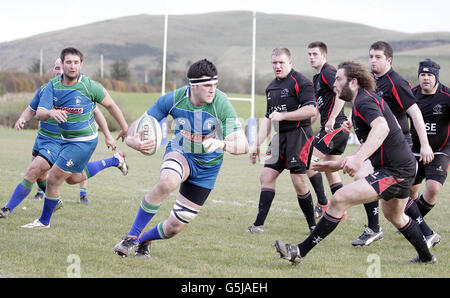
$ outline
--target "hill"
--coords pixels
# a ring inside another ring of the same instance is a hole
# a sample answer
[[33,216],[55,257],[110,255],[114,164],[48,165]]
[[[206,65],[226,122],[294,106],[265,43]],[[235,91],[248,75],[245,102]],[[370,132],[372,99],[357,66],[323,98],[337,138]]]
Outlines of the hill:
[[[271,50],[275,47],[281,46],[290,48],[293,54],[295,68],[308,75],[312,75],[306,56],[306,46],[310,41],[321,40],[326,42],[329,48],[329,62],[335,64],[348,59],[361,61],[367,63],[368,48],[372,42],[382,39],[393,44],[395,52],[394,67],[415,85],[417,78],[417,66],[419,61],[428,57],[435,58],[442,66],[441,77],[445,84],[450,76],[450,32],[412,34],[380,29],[364,25],[305,16],[257,13],[256,62],[257,91],[261,93],[272,76],[270,61]],[[109,66],[117,59],[127,59],[134,80],[144,83],[144,72],[153,73],[149,79],[156,80],[162,66],[164,22],[164,15],[134,15],[41,34],[31,37],[0,44],[0,70],[27,71],[28,67],[39,58],[40,48],[44,50],[44,63],[48,68],[63,47],[74,46],[82,50],[85,55],[84,73],[91,75],[98,73],[100,68],[100,54],[104,55],[105,73],[109,73]],[[218,65],[222,80],[220,84],[221,89],[230,92],[250,93],[252,33],[252,12],[235,11],[187,15],[169,15],[168,52],[168,80],[178,71],[184,73],[187,65],[194,61],[207,57]],[[185,83],[178,81],[175,86]]]

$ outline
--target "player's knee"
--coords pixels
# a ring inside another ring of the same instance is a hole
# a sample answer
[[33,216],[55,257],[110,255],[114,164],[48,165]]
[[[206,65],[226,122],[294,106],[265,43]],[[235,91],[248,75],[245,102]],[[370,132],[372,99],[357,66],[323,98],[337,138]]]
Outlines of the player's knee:
[[179,181],[177,181],[173,179],[167,179],[161,178],[158,182],[156,186],[158,190],[164,194],[168,194],[167,195],[176,189],[179,185]]

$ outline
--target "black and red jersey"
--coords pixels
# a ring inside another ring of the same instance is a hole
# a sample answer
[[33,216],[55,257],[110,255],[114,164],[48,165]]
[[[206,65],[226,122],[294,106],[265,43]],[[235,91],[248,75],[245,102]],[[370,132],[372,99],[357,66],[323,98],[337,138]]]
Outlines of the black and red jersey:
[[415,161],[414,157],[402,131],[395,117],[386,102],[380,97],[373,92],[360,88],[352,108],[352,121],[355,133],[361,143],[365,142],[371,129],[370,125],[372,121],[379,117],[385,118],[390,130],[388,135],[385,139],[382,144],[369,158],[374,168],[385,167],[398,168],[402,168],[415,165]]
[[[265,117],[269,117],[272,112],[277,111],[282,113],[294,111],[304,106],[311,105],[316,106],[316,104],[312,82],[304,75],[292,69],[286,78],[280,79],[275,78],[266,88],[267,108]],[[305,127],[311,125],[311,120],[309,119],[298,121],[280,121],[279,127],[275,126],[275,130],[282,132],[288,131],[297,127]]]
[[[336,72],[337,72],[335,68],[327,63],[325,63],[322,68],[320,72],[313,77],[313,81],[315,94],[317,103],[317,107],[319,111],[321,119],[321,126],[323,127],[327,122],[335,104],[336,95],[333,90],[333,85],[335,81]],[[343,122],[347,120],[343,107],[342,109],[336,118],[335,126],[340,127]]]
[[405,79],[398,73],[391,68],[387,73],[380,77],[375,76],[377,89],[376,92],[379,97],[382,97],[389,106],[401,127],[404,134],[408,135],[410,131],[406,110],[414,104],[415,104],[415,98],[411,91],[411,86],[407,80]]
[[[450,144],[449,140],[450,128],[450,89],[440,83],[435,94],[422,94],[420,86],[413,87],[412,91],[416,98],[419,109],[421,110],[424,121],[429,143],[434,152],[443,152],[450,155]],[[420,142],[414,125],[412,123],[411,128],[411,134],[413,142],[413,146],[412,149],[414,153],[420,153]]]

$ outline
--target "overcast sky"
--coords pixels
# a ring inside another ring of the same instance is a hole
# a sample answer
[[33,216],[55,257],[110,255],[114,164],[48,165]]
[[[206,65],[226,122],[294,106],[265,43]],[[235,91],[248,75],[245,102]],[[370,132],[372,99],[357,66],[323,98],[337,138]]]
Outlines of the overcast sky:
[[380,28],[412,33],[421,32],[444,31],[450,32],[450,1],[446,0],[313,0],[283,0],[279,1],[269,0],[128,0],[45,0],[37,1],[11,0],[13,1],[0,1],[0,42],[9,41],[38,34],[118,17],[140,14],[164,14],[166,10],[169,14],[189,14],[216,11],[243,10],[251,11],[255,8],[256,12],[293,14],[312,16],[347,21],[364,24]]

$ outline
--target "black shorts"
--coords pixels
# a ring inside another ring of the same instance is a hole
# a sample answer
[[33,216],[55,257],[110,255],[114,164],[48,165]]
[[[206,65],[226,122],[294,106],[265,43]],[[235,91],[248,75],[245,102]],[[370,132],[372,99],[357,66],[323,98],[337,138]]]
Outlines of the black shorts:
[[191,183],[187,180],[183,182],[182,182],[180,186],[179,192],[187,199],[192,202],[200,206],[203,206],[211,191],[211,189],[205,188]]
[[283,132],[275,134],[270,143],[266,155],[264,167],[269,167],[281,173],[284,169],[288,169],[293,174],[305,174],[308,166],[312,151],[313,133],[311,126],[303,127],[296,128],[287,132]]
[[410,193],[410,189],[413,184],[416,170],[414,165],[414,167],[400,168],[389,168],[385,167],[381,168],[375,168],[373,173],[365,177],[366,181],[371,185],[381,198],[387,201],[393,198],[405,198],[409,197]]
[[345,150],[348,140],[349,134],[344,133],[343,129],[339,127],[331,132],[327,133],[325,130],[325,127],[322,127],[318,134],[314,137],[314,147],[324,154],[327,155],[342,155]]
[[449,167],[449,161],[450,159],[448,155],[444,154],[435,154],[434,158],[431,163],[424,165],[422,161],[418,161],[419,157],[415,156],[418,162],[418,169],[416,177],[413,185],[420,184],[424,179],[437,181],[443,185],[446,179],[448,173]]

